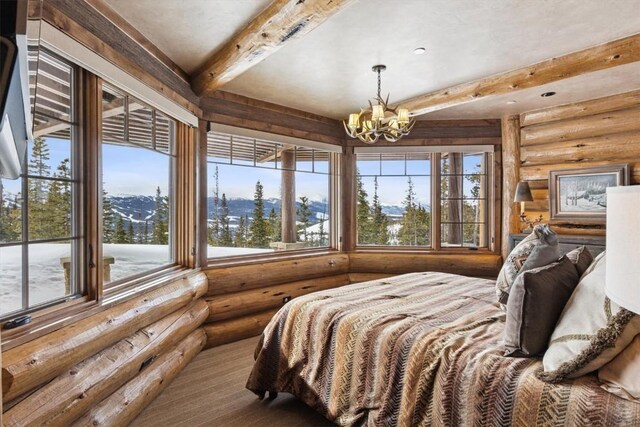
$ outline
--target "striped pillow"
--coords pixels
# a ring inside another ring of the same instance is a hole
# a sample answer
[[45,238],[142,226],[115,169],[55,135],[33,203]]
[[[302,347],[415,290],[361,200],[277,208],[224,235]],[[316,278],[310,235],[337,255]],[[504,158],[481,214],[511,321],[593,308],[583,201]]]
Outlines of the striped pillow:
[[551,337],[550,343],[543,359],[544,371],[539,376],[543,381],[558,382],[565,378],[575,378],[596,370],[610,361],[626,347],[640,331],[640,317],[612,302],[605,294],[606,256],[604,251],[593,262],[584,274],[565,308]]

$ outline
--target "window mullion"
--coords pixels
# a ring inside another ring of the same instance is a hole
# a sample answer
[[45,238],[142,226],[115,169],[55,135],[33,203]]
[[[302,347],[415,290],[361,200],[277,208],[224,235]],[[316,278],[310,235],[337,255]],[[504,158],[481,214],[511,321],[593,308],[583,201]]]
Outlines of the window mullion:
[[434,250],[441,250],[441,184],[442,180],[441,171],[441,153],[431,153],[431,169],[432,177],[431,181],[432,185],[431,191],[432,195],[432,246]]

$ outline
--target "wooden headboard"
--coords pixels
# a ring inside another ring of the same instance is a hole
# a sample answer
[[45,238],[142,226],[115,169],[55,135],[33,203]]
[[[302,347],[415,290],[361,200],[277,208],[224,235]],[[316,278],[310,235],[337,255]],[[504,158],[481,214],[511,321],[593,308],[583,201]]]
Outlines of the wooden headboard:
[[[580,246],[586,246],[594,257],[596,256],[605,250],[606,239],[605,236],[594,236],[572,235],[559,235],[559,244],[562,255]],[[510,251],[529,234],[522,234],[513,234],[509,236],[509,249]]]

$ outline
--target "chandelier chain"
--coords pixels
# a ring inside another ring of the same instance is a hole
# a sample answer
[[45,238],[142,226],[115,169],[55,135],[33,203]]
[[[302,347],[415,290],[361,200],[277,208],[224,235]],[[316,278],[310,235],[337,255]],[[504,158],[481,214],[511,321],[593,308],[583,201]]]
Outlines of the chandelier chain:
[[381,71],[379,68],[377,71],[377,93],[379,99],[381,96]]

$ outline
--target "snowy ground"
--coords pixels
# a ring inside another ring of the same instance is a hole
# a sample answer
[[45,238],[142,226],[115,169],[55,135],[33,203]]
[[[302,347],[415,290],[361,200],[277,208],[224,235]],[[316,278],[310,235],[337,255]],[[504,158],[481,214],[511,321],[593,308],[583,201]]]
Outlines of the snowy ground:
[[[65,289],[64,280],[64,270],[61,263],[62,258],[69,257],[70,251],[70,244],[34,244],[29,247],[30,270],[29,275],[29,293],[31,305],[53,300],[64,296]],[[111,270],[111,280],[113,281],[162,266],[169,262],[169,248],[165,245],[105,244],[103,252],[105,256],[110,256],[114,258],[114,264],[110,266]],[[4,314],[21,309],[22,248],[17,246],[0,248],[0,314]],[[218,257],[260,253],[274,252],[270,249],[234,248],[208,247],[208,257]]]

